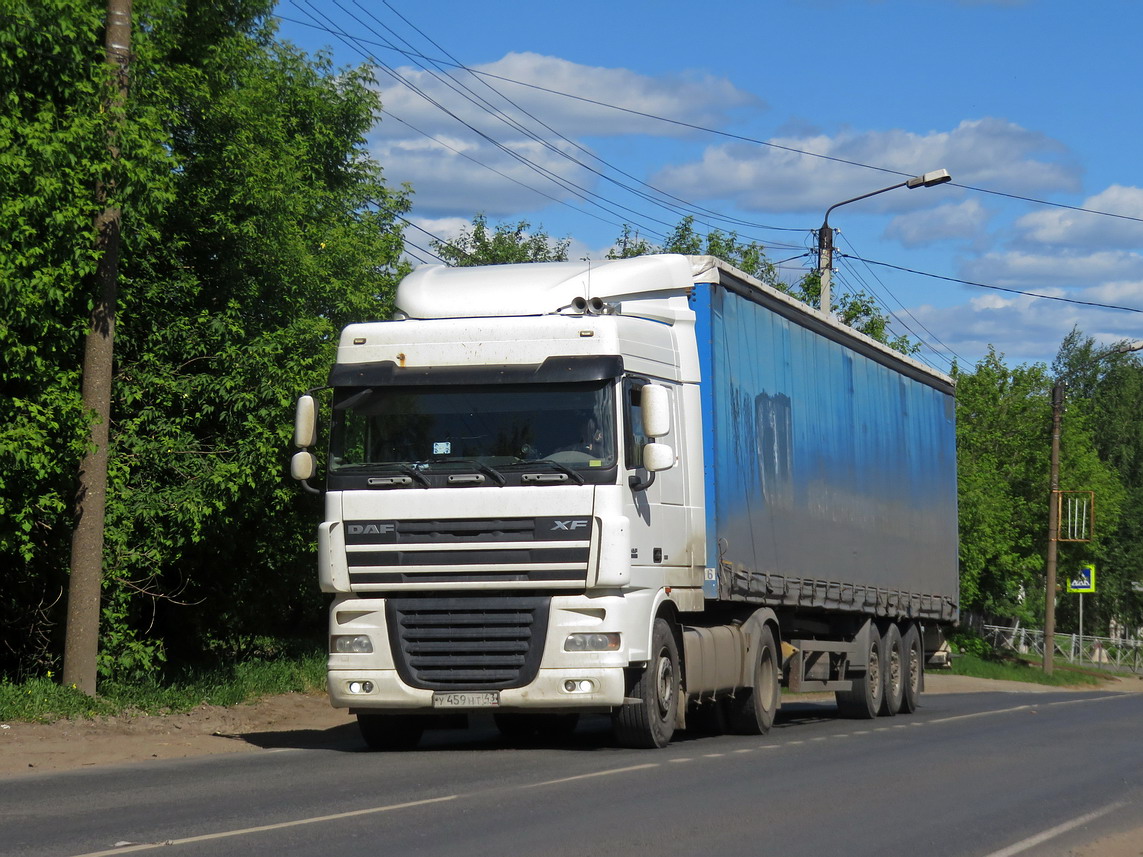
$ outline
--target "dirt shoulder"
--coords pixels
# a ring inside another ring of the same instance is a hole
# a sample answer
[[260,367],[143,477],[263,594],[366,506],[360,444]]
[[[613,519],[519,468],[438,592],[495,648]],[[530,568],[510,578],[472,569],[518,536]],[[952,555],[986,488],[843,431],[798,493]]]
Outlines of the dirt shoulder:
[[[110,717],[87,720],[65,720],[50,724],[37,724],[14,721],[0,723],[0,777],[5,777],[158,759],[182,758],[212,754],[252,752],[279,747],[319,747],[342,743],[356,733],[355,722],[346,711],[332,709],[324,695],[287,694],[248,704],[227,707],[203,706],[181,715]],[[926,676],[926,693],[1005,692],[1057,692],[1057,688],[1014,682],[985,680],[932,672]],[[1143,678],[1110,680],[1099,689],[1143,693]]]

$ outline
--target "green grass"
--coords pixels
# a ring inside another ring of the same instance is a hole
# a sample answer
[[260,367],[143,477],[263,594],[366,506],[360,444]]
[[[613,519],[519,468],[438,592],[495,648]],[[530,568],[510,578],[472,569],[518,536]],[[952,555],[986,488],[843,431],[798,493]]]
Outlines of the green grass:
[[186,671],[167,678],[125,683],[108,680],[99,683],[97,697],[89,697],[73,687],[63,687],[52,674],[19,683],[0,681],[0,721],[52,722],[61,719],[136,714],[162,714],[188,711],[200,705],[234,705],[277,694],[322,691],[325,686],[326,654],[315,651],[300,656],[270,660],[252,659],[228,666]]
[[1041,665],[1018,657],[997,653],[984,657],[975,654],[965,653],[954,658],[951,669],[953,674],[992,679],[1017,681],[1062,687],[1085,686],[1097,686],[1109,677],[1107,673],[1082,669],[1068,664],[1054,664],[1052,675],[1045,674]]

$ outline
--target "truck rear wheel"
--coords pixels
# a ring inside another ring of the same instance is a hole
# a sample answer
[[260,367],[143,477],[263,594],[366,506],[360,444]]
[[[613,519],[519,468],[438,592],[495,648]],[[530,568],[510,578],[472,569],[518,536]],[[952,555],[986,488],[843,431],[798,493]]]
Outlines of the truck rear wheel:
[[670,626],[666,620],[661,617],[655,619],[652,631],[651,658],[630,687],[627,695],[639,701],[622,705],[613,716],[613,726],[616,739],[623,746],[635,748],[663,748],[670,742],[674,732],[679,701],[680,677],[678,647]]
[[779,675],[780,671],[774,637],[770,627],[764,627],[759,637],[754,664],[753,687],[739,689],[735,696],[727,700],[727,716],[730,732],[742,735],[762,735],[767,733],[772,726],[780,700]]
[[866,656],[867,667],[864,673],[852,677],[852,688],[848,691],[837,691],[835,695],[840,715],[844,717],[854,719],[871,719],[877,717],[880,710],[885,688],[881,662],[882,638],[875,628],[871,628]]
[[905,713],[913,713],[919,705],[924,665],[924,656],[920,633],[916,625],[912,625],[904,635],[902,644],[904,660],[903,662],[904,672],[903,693],[901,710]]
[[414,749],[418,744],[425,728],[425,719],[418,715],[395,715],[358,713],[357,718],[359,730],[367,746],[372,750],[400,751]]
[[905,661],[901,634],[896,623],[890,623],[882,639],[882,663],[885,686],[879,713],[884,716],[894,716],[901,710],[905,679]]

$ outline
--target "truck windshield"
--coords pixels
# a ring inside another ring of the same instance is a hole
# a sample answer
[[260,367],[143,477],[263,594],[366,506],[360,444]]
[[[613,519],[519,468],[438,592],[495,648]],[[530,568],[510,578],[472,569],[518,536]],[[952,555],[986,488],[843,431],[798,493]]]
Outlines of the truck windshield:
[[558,384],[541,384],[339,388],[335,392],[330,449],[330,474],[413,467],[420,471],[450,466],[503,471],[554,468],[588,472],[613,467],[616,462],[616,438],[612,381],[607,380]]

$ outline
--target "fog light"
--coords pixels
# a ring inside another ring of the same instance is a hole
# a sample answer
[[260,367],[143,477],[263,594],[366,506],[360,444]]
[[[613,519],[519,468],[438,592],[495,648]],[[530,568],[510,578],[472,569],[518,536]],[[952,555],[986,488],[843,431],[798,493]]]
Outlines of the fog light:
[[374,652],[371,640],[368,635],[335,635],[331,637],[331,651],[334,653],[370,653]]
[[352,694],[370,694],[374,689],[374,684],[370,681],[352,681],[348,683],[348,691]]
[[565,642],[564,650],[571,652],[581,652],[618,651],[621,646],[621,635],[617,633],[576,633],[568,636]]
[[563,686],[565,691],[569,693],[590,693],[595,691],[595,682],[589,679],[574,680],[570,679],[565,681]]

